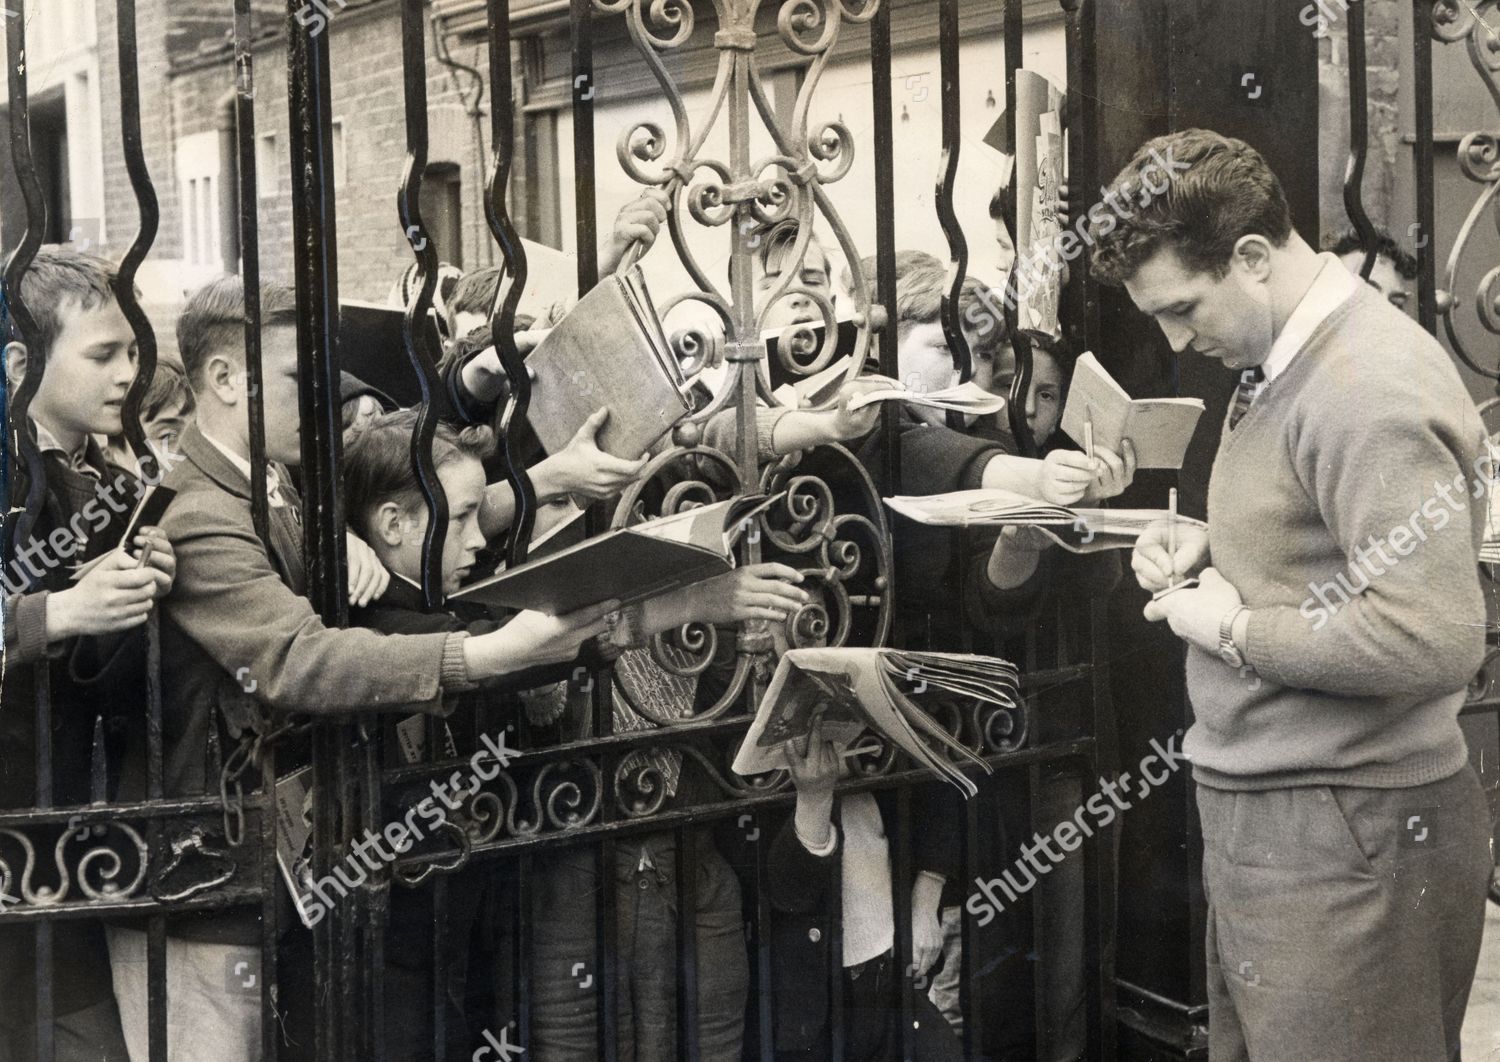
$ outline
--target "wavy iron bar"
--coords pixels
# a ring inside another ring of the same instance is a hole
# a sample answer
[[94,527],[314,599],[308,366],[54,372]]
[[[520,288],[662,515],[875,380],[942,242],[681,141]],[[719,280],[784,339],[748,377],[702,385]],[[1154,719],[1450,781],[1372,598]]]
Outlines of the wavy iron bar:
[[1361,268],[1361,276],[1367,279],[1372,271],[1377,253],[1375,227],[1364,207],[1362,185],[1369,146],[1368,100],[1365,19],[1364,4],[1354,3],[1347,10],[1347,25],[1349,74],[1350,150],[1343,188],[1343,194],[1346,211],[1366,249],[1365,259]]
[[424,18],[427,5],[423,0],[403,0],[401,8],[402,50],[407,154],[397,199],[400,221],[418,264],[417,285],[405,309],[402,326],[403,344],[422,393],[411,445],[411,461],[429,516],[422,547],[422,588],[425,606],[435,610],[442,602],[442,559],[449,518],[447,500],[431,454],[440,412],[433,403],[441,391],[437,366],[439,352],[432,349],[432,332],[425,325],[436,284],[438,251],[429,237],[420,211],[420,191],[428,157],[428,131]]
[[960,71],[958,0],[939,0],[942,149],[935,201],[939,222],[949,246],[952,266],[950,286],[942,301],[942,326],[955,366],[964,380],[971,379],[974,370],[972,353],[961,324],[960,295],[967,274],[968,258],[967,242],[953,207],[954,188],[958,170],[961,144],[959,79]]
[[506,283],[497,286],[496,301],[490,313],[492,335],[510,390],[497,416],[496,433],[502,445],[507,477],[517,502],[507,553],[508,564],[513,567],[525,562],[537,509],[535,489],[521,459],[520,440],[530,402],[531,382],[514,340],[515,312],[528,277],[527,255],[509,212],[506,195],[509,178],[514,163],[515,113],[512,84],[509,0],[487,0],[489,80],[494,87],[491,111],[492,162],[485,203],[488,228],[501,252]]

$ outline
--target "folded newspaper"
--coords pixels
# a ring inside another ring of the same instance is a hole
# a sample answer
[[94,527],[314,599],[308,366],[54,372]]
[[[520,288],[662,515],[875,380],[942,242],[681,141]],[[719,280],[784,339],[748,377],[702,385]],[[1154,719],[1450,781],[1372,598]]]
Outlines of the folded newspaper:
[[882,401],[901,401],[908,404],[977,415],[996,414],[1005,408],[1005,399],[988,391],[972,381],[939,390],[920,391],[892,381],[888,387],[871,390],[850,401],[848,409],[853,410]]
[[972,797],[978,788],[949,757],[990,770],[985,762],[951,736],[917,702],[930,698],[955,697],[1015,708],[1021,703],[1016,668],[1004,660],[974,655],[863,648],[803,648],[785,652],[732,767],[738,774],[751,775],[788,767],[790,745],[804,751],[814,738],[831,742],[843,753],[867,730],[895,744],[926,770]]
[[[1151,525],[1171,522],[1174,518],[1169,510],[1073,508],[1052,504],[1001,489],[980,489],[925,496],[897,496],[884,499],[889,509],[918,523],[933,526],[966,527],[1030,526],[1073,553],[1087,553],[1110,549],[1133,548],[1140,535]],[[1206,531],[1206,523],[1179,515],[1174,517],[1179,530],[1190,527]]]

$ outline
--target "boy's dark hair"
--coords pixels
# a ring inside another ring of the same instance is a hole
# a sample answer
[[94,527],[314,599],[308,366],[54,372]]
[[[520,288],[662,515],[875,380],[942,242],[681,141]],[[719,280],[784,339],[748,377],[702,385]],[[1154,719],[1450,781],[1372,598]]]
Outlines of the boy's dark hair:
[[[1377,229],[1375,245],[1377,256],[1388,258],[1400,276],[1407,281],[1415,280],[1419,269],[1417,259],[1402,248],[1386,230]],[[1367,254],[1367,247],[1357,232],[1346,230],[1326,247],[1333,254],[1340,257],[1352,253]]]
[[[357,531],[363,533],[370,513],[387,501],[394,501],[407,513],[423,511],[425,503],[411,463],[411,448],[418,410],[409,408],[378,415],[344,444],[343,481],[348,516]],[[495,451],[495,438],[489,426],[473,426],[459,430],[440,420],[431,446],[435,470],[461,457],[470,457],[482,462]]]
[[[942,299],[949,289],[948,267],[933,254],[916,250],[902,250],[897,252],[895,261],[897,278],[895,314],[899,336],[904,337],[912,327],[941,322]],[[990,360],[999,353],[1006,337],[1001,300],[992,295],[983,283],[972,277],[965,277],[960,293],[958,317],[971,346],[971,354],[978,360]],[[874,277],[878,260],[872,255],[861,262],[867,276]],[[992,327],[980,328],[980,320],[988,320]]]
[[[243,280],[237,275],[227,275],[216,279],[194,291],[187,301],[177,323],[177,340],[184,373],[195,392],[203,387],[202,370],[213,353],[231,351],[244,361],[245,307]],[[293,288],[278,284],[266,284],[260,288],[260,315],[262,328],[296,325],[296,303]]]
[[[787,256],[794,248],[802,226],[796,218],[788,218],[769,225],[761,225],[751,233],[754,244],[754,260],[762,274],[781,273]],[[825,267],[829,262],[826,250],[814,230],[808,240],[808,249],[815,247],[823,255]]]
[[157,362],[150,386],[142,403],[140,413],[142,420],[154,418],[173,405],[181,404],[184,416],[192,416],[196,406],[196,399],[183,370],[171,361],[160,358]]
[[[1103,201],[1110,214],[1101,221],[1090,217],[1094,274],[1106,284],[1122,284],[1162,247],[1173,247],[1188,268],[1221,278],[1227,273],[1236,242],[1246,235],[1261,235],[1281,248],[1293,232],[1283,188],[1261,155],[1244,141],[1201,129],[1191,129],[1148,140],[1115,178]],[[1156,191],[1157,180],[1144,180],[1154,170],[1165,178],[1166,190]],[[1129,202],[1134,213],[1108,206],[1112,202]]]
[[[21,297],[36,326],[36,333],[29,337],[29,353],[35,363],[44,365],[65,324],[61,310],[72,301],[85,310],[96,309],[115,300],[114,284],[119,276],[116,267],[106,259],[62,245],[44,245],[38,249],[20,282]],[[7,337],[0,332],[0,342]]]
[[[478,313],[488,318],[501,280],[502,270],[498,267],[487,267],[469,272],[455,281],[444,299],[451,331],[459,313]],[[461,340],[463,336],[453,335],[453,340]]]

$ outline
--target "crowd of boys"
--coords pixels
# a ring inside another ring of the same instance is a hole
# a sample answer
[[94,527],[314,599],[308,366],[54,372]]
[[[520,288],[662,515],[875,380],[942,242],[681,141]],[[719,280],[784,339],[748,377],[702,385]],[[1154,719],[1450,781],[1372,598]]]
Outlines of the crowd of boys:
[[[143,734],[147,615],[159,611],[165,795],[217,793],[204,750],[263,735],[288,714],[354,713],[379,720],[389,767],[411,761],[411,733],[442,734],[450,753],[466,757],[481,746],[480,717],[521,717],[563,739],[589,736],[572,677],[605,661],[639,664],[647,639],[686,624],[783,626],[821,590],[790,565],[764,562],[636,605],[605,602],[562,617],[530,612],[476,618],[456,608],[424,609],[420,587],[427,510],[409,461],[416,416],[346,378],[344,478],[351,626],[328,628],[308,601],[296,467],[301,462],[295,301],[290,290],[269,284],[259,294],[268,524],[264,539],[252,519],[250,389],[244,354],[244,291],[235,276],[192,292],[175,327],[180,365],[162,362],[141,405],[143,424],[176,495],[160,523],[119,542],[141,471],[121,439],[124,398],[136,374],[136,340],[116,298],[117,274],[103,259],[48,246],[24,273],[20,292],[38,327],[5,350],[11,393],[37,372],[28,425],[45,471],[46,499],[24,533],[65,561],[7,582],[0,794],[6,808],[143,798],[151,768]],[[888,841],[889,808],[871,794],[834,795],[844,760],[816,742],[792,766],[797,808],[770,843],[775,1052],[783,1060],[824,1058],[831,1022],[828,963],[843,969],[848,1059],[900,1058],[902,993],[909,993],[921,1058],[958,1059],[961,1021],[976,1022],[987,1058],[1075,1058],[1083,1051],[1081,872],[1074,860],[1040,888],[1044,924],[1055,928],[1061,974],[1043,989],[1045,1042],[1036,1043],[1023,958],[1030,928],[1009,917],[972,941],[994,955],[962,1016],[954,992],[960,958],[959,808],[929,785],[914,794],[923,817],[910,880],[898,880]],[[699,1059],[738,1062],[750,991],[738,843],[707,828],[687,831],[687,853],[672,832],[619,841],[612,868],[582,849],[545,852],[531,860],[531,1057],[547,1062],[594,1058],[598,1007],[576,971],[610,969],[595,952],[593,908],[601,887],[616,887],[617,939],[607,943],[617,975],[619,1058],[646,1062],[677,1056],[677,874],[694,873]],[[450,1057],[467,1057],[485,1030],[508,1023],[515,883],[482,860],[451,879],[441,970],[433,967],[431,890],[393,890],[387,948],[385,1039],[392,1058],[427,1058],[441,1017]],[[1039,345],[1024,415],[1044,457],[1020,457],[1002,417],[956,425],[920,405],[899,407],[897,438],[905,493],[1001,486],[1058,504],[1099,504],[1132,484],[1135,454],[1054,445],[1070,364],[1066,350]],[[952,537],[896,523],[902,577],[929,620],[920,629],[929,648],[956,650],[965,624],[1021,635],[1042,611],[1110,592],[1121,577],[1117,555],[1062,557],[1014,529],[954,551]],[[499,276],[482,270],[444,286],[445,376],[459,419],[439,426],[431,452],[450,512],[440,569],[444,595],[459,588],[512,523],[516,501],[497,469],[488,421],[506,388],[485,322]],[[224,971],[260,968],[260,929],[255,911],[231,909],[171,918],[167,952],[169,1058],[251,1061],[262,1042],[260,994],[237,991]],[[62,921],[52,930],[56,1057],[143,1061],[147,1056],[146,934],[135,923]],[[956,377],[940,314],[947,268],[929,255],[904,251],[896,261],[899,376],[935,390]],[[546,526],[576,511],[571,498],[611,505],[646,465],[605,454],[595,440],[610,411],[601,408],[560,452],[527,456]],[[756,411],[762,462],[836,441],[873,463],[880,444],[874,409],[850,410],[850,400],[880,380],[855,380],[819,409]],[[782,225],[757,243],[757,290],[770,291],[793,268],[799,290],[770,309],[767,328],[810,320],[812,302],[834,299],[831,263],[815,237]],[[279,1010],[284,1058],[311,1052],[315,990],[284,990],[310,973],[308,933],[288,919]],[[1006,332],[992,321],[967,333],[977,382],[1005,394],[1015,369]],[[667,216],[664,199],[649,194],[622,212],[603,262],[613,268],[635,243],[650,245]],[[992,786],[982,818],[986,857],[1007,862],[1025,821],[1014,794]],[[30,985],[36,964],[31,927],[0,927],[0,985]],[[4,1057],[30,1057],[36,1026],[22,991],[0,1013]],[[1115,278],[1149,293],[1156,236],[1116,250]],[[714,668],[669,690],[667,709],[684,716],[718,696]],[[691,806],[699,779],[668,752],[657,763],[671,806]],[[1077,780],[1047,777],[1041,799],[1044,815],[1063,817],[1083,796]],[[51,778],[35,773],[38,681],[50,699]],[[894,903],[910,903],[916,971],[898,969]],[[1180,567],[1153,538],[1136,551],[1136,577],[1155,589],[1160,567]],[[1197,591],[1184,591],[1157,610],[1182,634]],[[1245,195],[1232,171],[1196,190],[1215,203]],[[1217,759],[1204,785],[1240,790],[1232,757]],[[1192,308],[1151,306],[1175,343]],[[974,321],[984,293],[971,282],[962,291],[959,320]],[[89,768],[101,739],[115,768],[101,786]],[[649,726],[616,697],[616,730]],[[1199,162],[1244,145],[1190,142]],[[1262,661],[1266,674],[1307,680],[1282,658]],[[732,438],[733,418],[707,424],[708,441]],[[1442,971],[1450,1011],[1462,969]],[[1249,627],[1249,658],[1266,653],[1260,627]],[[838,858],[843,896],[829,896],[829,866]],[[1261,1019],[1236,995],[1246,1036]],[[962,583],[969,615],[955,614],[953,589]],[[1179,568],[1203,568],[1207,544]],[[1187,262],[1212,277],[1220,262]]]

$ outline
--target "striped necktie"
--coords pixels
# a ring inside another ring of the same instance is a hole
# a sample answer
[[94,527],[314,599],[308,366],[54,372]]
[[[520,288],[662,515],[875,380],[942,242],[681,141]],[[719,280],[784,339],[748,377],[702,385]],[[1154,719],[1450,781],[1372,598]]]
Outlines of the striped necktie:
[[1233,430],[1248,410],[1257,395],[1264,380],[1264,371],[1259,365],[1243,372],[1237,387],[1229,419],[1229,430]]

